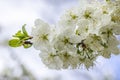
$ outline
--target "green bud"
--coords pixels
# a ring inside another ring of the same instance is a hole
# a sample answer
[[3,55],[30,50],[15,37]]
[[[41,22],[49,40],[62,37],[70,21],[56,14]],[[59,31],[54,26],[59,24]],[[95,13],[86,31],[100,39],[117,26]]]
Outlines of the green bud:
[[32,45],[33,44],[29,41],[25,41],[23,44],[23,47],[26,48],[30,48]]
[[30,48],[32,45],[33,44],[23,44],[24,48]]

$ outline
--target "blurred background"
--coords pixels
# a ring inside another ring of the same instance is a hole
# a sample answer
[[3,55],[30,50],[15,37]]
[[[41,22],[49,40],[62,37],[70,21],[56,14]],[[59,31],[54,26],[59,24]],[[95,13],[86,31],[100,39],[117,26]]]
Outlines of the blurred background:
[[46,67],[41,61],[40,57],[39,56],[39,51],[36,50],[32,47],[28,49],[24,49],[23,47],[17,48],[12,48],[8,46],[8,40],[12,38],[12,35],[16,33],[21,27],[23,24],[27,24],[27,26],[26,27],[29,33],[31,32],[31,28],[34,24],[34,20],[39,18],[50,24],[55,24],[59,19],[61,15],[62,14],[63,14],[66,9],[68,9],[73,6],[78,5],[78,0],[0,0],[0,80],[120,80],[120,55],[116,56],[112,55],[110,59],[105,59],[101,57],[98,58],[96,62],[96,66],[92,68],[89,70],[82,69],[70,70],[51,70]]

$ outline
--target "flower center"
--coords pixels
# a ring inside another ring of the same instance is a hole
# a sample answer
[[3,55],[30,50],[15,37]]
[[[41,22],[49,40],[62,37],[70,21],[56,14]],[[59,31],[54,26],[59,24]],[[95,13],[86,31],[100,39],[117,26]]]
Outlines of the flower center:
[[48,40],[48,34],[44,34],[40,37],[44,40]]
[[86,10],[83,16],[84,16],[86,19],[91,18],[91,12],[87,10]]

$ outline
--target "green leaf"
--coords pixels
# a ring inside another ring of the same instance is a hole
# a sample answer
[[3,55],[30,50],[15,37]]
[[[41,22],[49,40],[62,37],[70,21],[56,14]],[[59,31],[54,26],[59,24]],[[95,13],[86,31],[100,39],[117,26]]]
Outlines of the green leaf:
[[18,47],[23,46],[24,48],[28,48],[32,46],[32,43],[30,41],[26,41],[33,38],[29,36],[25,28],[26,24],[25,23],[22,27],[22,31],[20,30],[14,35],[13,36],[14,38],[13,39],[9,41],[9,46],[14,47]]
[[106,0],[106,2],[109,2],[111,0]]
[[22,27],[23,34],[26,36],[28,36],[28,34],[25,28],[26,24],[25,23]]
[[14,35],[12,36],[20,39],[26,38],[25,37],[25,36],[20,30]]
[[9,45],[12,47],[17,47],[22,46],[22,42],[18,39],[13,39],[9,41]]
[[33,44],[23,44],[24,48],[30,48],[32,45]]

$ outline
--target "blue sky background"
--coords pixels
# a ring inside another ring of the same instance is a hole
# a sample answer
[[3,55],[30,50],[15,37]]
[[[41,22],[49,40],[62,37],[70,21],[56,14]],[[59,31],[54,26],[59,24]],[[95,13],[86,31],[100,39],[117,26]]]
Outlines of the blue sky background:
[[10,39],[14,33],[18,31],[24,23],[28,25],[26,27],[29,33],[31,32],[31,28],[34,24],[34,20],[38,18],[39,18],[49,23],[50,24],[55,24],[59,19],[61,15],[62,14],[63,14],[66,9],[68,9],[73,6],[78,5],[78,0],[0,0],[0,76],[2,76],[2,74],[6,68],[11,68],[15,69],[15,70],[14,74],[18,77],[21,72],[19,69],[18,64],[15,60],[11,59],[11,55],[16,58],[19,59],[20,62],[25,65],[26,68],[39,80],[43,80],[43,78],[50,78],[50,80],[58,80],[58,78],[62,80],[106,80],[108,79],[104,79],[104,77],[108,77],[109,78],[108,80],[120,80],[120,55],[116,56],[112,55],[111,59],[105,59],[101,57],[96,61],[96,66],[91,69],[88,71],[84,69],[70,70],[60,70],[62,71],[51,70],[47,69],[47,68],[41,61],[39,57],[39,51],[36,51],[33,47],[29,49],[24,49],[23,47],[17,48],[12,48],[8,47],[7,42],[6,40]]

